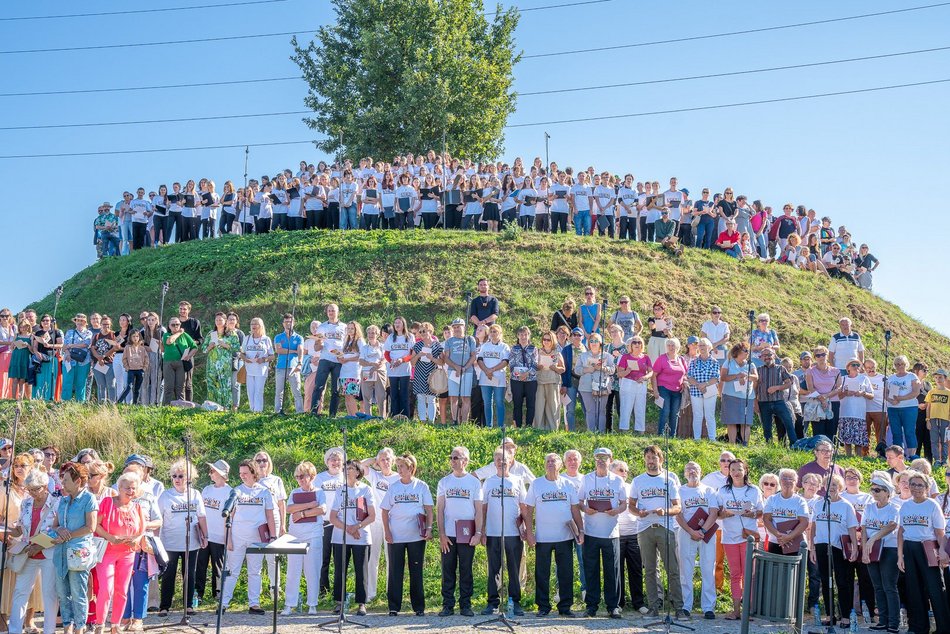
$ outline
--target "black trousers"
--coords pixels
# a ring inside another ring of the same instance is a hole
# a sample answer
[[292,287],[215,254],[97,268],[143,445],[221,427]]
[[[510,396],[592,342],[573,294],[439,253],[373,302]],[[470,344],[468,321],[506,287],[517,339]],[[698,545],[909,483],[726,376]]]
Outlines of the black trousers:
[[950,611],[948,607],[946,595],[943,591],[940,568],[928,566],[922,544],[904,539],[903,546],[905,573],[905,583],[907,587],[906,606],[908,622],[908,631],[917,634],[930,634],[930,624],[928,609],[933,611],[937,634],[943,634],[950,631]]
[[[619,557],[620,551],[619,538],[602,538],[585,535],[583,547],[584,569],[586,580],[586,606],[589,611],[597,609],[601,601],[602,588],[608,613],[619,606]],[[603,586],[601,586],[601,563],[603,567]]]
[[153,217],[154,239],[155,244],[167,243],[169,241],[171,233],[171,228],[173,224],[169,216],[167,214],[163,216],[155,215]]
[[620,591],[619,607],[623,608],[627,607],[627,585],[629,589],[632,609],[638,610],[645,605],[643,585],[643,568],[638,539],[636,535],[629,535],[619,537],[620,567],[619,565],[620,581],[619,585]]
[[308,209],[305,211],[306,215],[306,229],[312,229],[319,228],[320,218],[321,211],[317,210]]
[[367,599],[366,581],[368,576],[369,546],[363,545],[346,545],[345,562],[343,544],[332,544],[334,571],[333,596],[335,601],[339,602],[343,579],[344,571],[348,570],[351,557],[353,562],[355,574],[355,599],[358,604],[366,603]]
[[250,235],[255,233],[255,224],[252,222],[241,222],[241,229],[242,235]]
[[[161,576],[159,610],[170,610],[175,591],[178,574],[178,562],[182,559],[182,576],[184,576],[184,551],[167,551],[169,560],[166,568]],[[190,609],[195,594],[196,570],[197,566],[198,550],[191,550],[188,556],[188,571],[189,581],[184,605]]]
[[897,549],[893,547],[884,547],[881,551],[880,561],[867,564],[869,576],[875,592],[880,624],[886,625],[895,630],[899,628],[900,614],[900,600],[897,585],[897,581],[899,570],[897,566]]
[[448,205],[445,207],[444,218],[444,228],[449,229],[459,229],[462,225],[463,209],[459,209],[459,205]]
[[535,569],[536,603],[540,611],[551,611],[550,594],[550,583],[552,554],[556,564],[556,569],[559,599],[557,607],[559,613],[568,612],[573,604],[573,585],[574,569],[573,565],[574,551],[574,539],[560,542],[536,543],[536,565]]
[[200,220],[201,231],[201,235],[202,239],[214,238],[216,229],[215,226],[215,220],[209,217],[209,218]]
[[926,426],[926,414],[924,410],[918,410],[917,415],[917,419],[915,428],[918,451],[917,449],[917,455],[927,460],[932,463],[933,459],[930,440],[930,432]]
[[485,416],[484,402],[482,396],[480,387],[476,383],[473,387],[471,398],[471,403],[470,418],[478,425],[484,427],[486,423]]
[[619,217],[619,239],[624,240],[622,239],[636,240],[637,234],[637,219],[632,217],[624,216]]
[[287,222],[288,217],[286,213],[274,213],[273,217],[272,228],[274,230],[278,229],[287,230],[288,227]]
[[324,393],[329,378],[330,381],[330,391],[331,395],[330,400],[329,413],[330,417],[335,417],[339,403],[339,392],[337,387],[342,366],[342,364],[321,359],[318,364],[317,371],[312,397],[312,412],[316,412],[323,401]]
[[611,432],[615,411],[619,421],[620,408],[619,403],[619,391],[612,391],[608,394],[606,418],[606,431]]
[[272,218],[261,218],[259,217],[255,219],[255,234],[265,234],[270,232],[272,224]]
[[693,233],[691,224],[688,222],[681,222],[679,226],[679,230],[678,234],[680,243],[686,246],[693,247]]
[[145,246],[145,242],[147,230],[147,222],[138,222],[132,221],[132,250],[139,250]]
[[567,233],[568,229],[568,213],[553,212],[550,214],[551,218],[551,233]]
[[[524,543],[519,536],[504,538],[505,573],[507,578],[507,593],[514,603],[520,603],[521,597],[520,574],[520,567],[523,554]],[[494,608],[498,608],[500,604],[499,591],[502,579],[502,537],[486,537],[486,543],[488,560],[487,605]]]
[[423,576],[426,540],[419,540],[414,542],[387,544],[388,577],[387,584],[387,598],[389,611],[399,612],[402,608],[404,579],[406,563],[409,567],[410,601],[413,611],[418,613],[425,610],[425,597]]
[[473,593],[473,564],[476,548],[464,543],[458,544],[456,538],[449,537],[449,552],[441,554],[441,568],[442,576],[441,591],[443,608],[454,609],[455,605],[455,592],[457,584],[459,591],[459,608],[464,609],[471,608],[471,601]]
[[823,602],[833,621],[842,618],[848,618],[853,600],[853,589],[854,583],[853,570],[847,566],[841,549],[837,547],[832,547],[832,564],[834,569],[836,610],[834,614],[832,609],[829,584],[830,580],[828,554],[828,544],[815,544],[816,556],[821,582]]
[[173,226],[175,230],[175,243],[179,243],[183,241],[184,224],[181,212],[169,212],[168,216],[169,220],[169,239],[165,240],[170,243],[170,235],[171,231],[170,227]]
[[339,213],[340,211],[339,202],[328,202],[326,213],[328,220],[328,224],[326,228],[331,229],[339,229]]
[[813,607],[818,605],[821,589],[821,576],[818,567],[816,563],[812,563],[810,557],[806,559],[807,563],[808,584],[807,593],[807,606],[809,610]]
[[830,438],[834,438],[837,434],[840,412],[840,402],[831,402],[833,417],[827,420],[812,422],[812,435],[824,435]]
[[366,230],[380,229],[380,214],[365,214],[362,216],[363,224],[363,228]]
[[209,541],[206,547],[198,551],[197,558],[197,565],[195,577],[195,591],[197,597],[203,598],[206,586],[209,566],[211,570],[211,598],[216,598],[220,590],[222,573],[226,556],[226,545]]
[[188,225],[189,223],[188,240],[198,240],[200,232],[201,221],[200,217],[193,217],[188,219]]
[[[524,426],[532,427],[535,416],[537,387],[537,381],[527,381],[511,380],[510,384],[511,386],[513,401],[513,420],[516,427],[520,428]],[[525,412],[526,408],[526,419],[521,418]]]
[[138,404],[139,400],[141,387],[144,377],[144,370],[130,370],[127,372],[128,376],[126,387],[118,399],[118,403],[123,401],[131,390],[133,397],[132,404]]
[[655,234],[655,227],[654,223],[648,223],[645,216],[641,216],[639,220],[639,240],[644,241],[653,242]]
[[236,215],[222,210],[218,225],[218,231],[219,235],[224,235],[232,233],[233,223],[236,217]]
[[[423,228],[427,230],[434,228],[438,222],[438,213],[434,212],[422,212],[421,217]],[[406,223],[412,225],[411,220],[407,217]]]
[[597,228],[599,235],[604,236],[602,235],[608,234],[611,239],[615,234],[614,215],[599,215],[597,221]]
[[[332,552],[332,546],[331,541],[333,529],[331,524],[327,523],[324,525],[323,544],[323,559],[321,563],[320,584],[321,593],[325,594],[330,590],[329,575],[329,571]],[[340,599],[337,596],[335,600]]]
[[390,377],[390,405],[389,414],[391,418],[397,415],[403,415],[408,417],[410,414],[410,377]]

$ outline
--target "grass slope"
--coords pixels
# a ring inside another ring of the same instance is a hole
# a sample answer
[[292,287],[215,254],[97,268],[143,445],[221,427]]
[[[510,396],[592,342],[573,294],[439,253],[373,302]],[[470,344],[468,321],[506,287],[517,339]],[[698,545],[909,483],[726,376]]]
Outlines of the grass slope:
[[[612,311],[620,294],[629,294],[638,313],[648,317],[654,299],[665,299],[681,337],[698,332],[711,304],[720,304],[736,338],[747,326],[747,310],[770,312],[785,354],[793,355],[808,346],[827,343],[841,316],[852,317],[872,357],[882,357],[884,329],[892,329],[891,352],[935,364],[950,356],[950,340],[908,316],[895,305],[844,282],[823,279],[782,266],[736,261],[718,253],[690,249],[678,258],[653,245],[572,236],[527,233],[499,234],[447,231],[376,232],[302,231],[253,236],[235,236],[141,251],[127,257],[98,262],[67,280],[59,308],[62,324],[76,311],[116,314],[159,307],[161,281],[170,281],[165,314],[174,313],[178,300],[189,299],[198,318],[208,324],[216,310],[235,309],[245,326],[253,315],[263,317],[270,333],[280,328],[280,314],[291,309],[291,282],[299,281],[298,320],[323,319],[325,302],[339,303],[344,320],[357,319],[364,325],[391,322],[395,315],[432,322],[439,328],[464,312],[462,297],[483,276],[488,277],[503,309],[501,321],[511,337],[516,326],[549,327],[551,315],[567,295],[582,301],[582,288],[589,283],[610,300]],[[36,304],[39,311],[52,312],[52,294]]]

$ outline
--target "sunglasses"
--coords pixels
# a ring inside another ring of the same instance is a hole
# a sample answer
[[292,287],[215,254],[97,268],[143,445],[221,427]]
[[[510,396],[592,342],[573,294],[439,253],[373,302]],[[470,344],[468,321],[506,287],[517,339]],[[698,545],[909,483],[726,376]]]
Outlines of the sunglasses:
[[454,461],[456,460],[460,460],[463,458],[460,456],[450,456],[450,460]]
[[717,315],[722,314],[721,311],[712,311],[711,314]]
[[764,487],[774,488],[778,485],[776,483],[766,482],[761,485]]
[[871,487],[870,490],[871,493],[876,494],[885,491],[885,489],[878,487]]
[[813,353],[813,356],[817,358],[825,357],[826,355],[826,353]]
[[175,474],[170,477],[174,480],[178,480],[183,479],[186,477],[182,474]]
[[268,459],[264,458],[259,458],[261,459],[255,459],[255,462],[258,464],[264,464],[268,463]]

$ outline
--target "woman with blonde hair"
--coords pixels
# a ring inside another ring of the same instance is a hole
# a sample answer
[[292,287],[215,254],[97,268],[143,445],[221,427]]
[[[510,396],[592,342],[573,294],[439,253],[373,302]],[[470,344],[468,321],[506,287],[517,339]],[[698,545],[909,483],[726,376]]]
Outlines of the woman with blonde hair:
[[255,316],[250,323],[251,331],[245,338],[241,351],[240,356],[246,367],[247,389],[249,405],[252,412],[262,412],[264,407],[264,389],[269,369],[269,364],[274,358],[274,348],[271,339],[267,336],[263,320]]
[[360,376],[360,386],[363,405],[362,404],[363,413],[370,415],[372,411],[372,404],[374,400],[377,406],[377,413],[380,418],[387,418],[387,391],[388,383],[386,370],[385,349],[383,344],[380,340],[380,328],[375,325],[369,325],[366,330],[366,341],[360,348],[359,356]]
[[[12,599],[13,610],[10,616],[9,631],[13,634],[23,634],[25,619],[29,631],[35,632],[36,628],[31,625],[34,605],[44,610],[44,634],[54,634],[56,627],[55,615],[58,607],[58,596],[56,590],[56,572],[54,564],[52,547],[45,549],[36,544],[30,543],[30,538],[40,533],[52,530],[55,515],[53,509],[57,498],[50,494],[48,473],[39,468],[33,468],[25,478],[24,485],[29,495],[21,505],[19,522],[10,532],[10,537],[16,540],[11,547],[7,566],[11,565],[12,551],[16,550],[25,561],[17,574]],[[22,550],[18,549],[17,543],[21,544]]]
[[534,427],[540,429],[557,430],[558,426],[560,405],[560,391],[561,377],[566,369],[563,357],[557,347],[557,341],[553,331],[542,332],[540,346],[537,353],[538,358],[537,367],[537,386]]
[[141,331],[143,339],[143,344],[147,350],[148,358],[148,368],[144,375],[143,384],[141,388],[143,396],[142,404],[151,405],[157,405],[161,403],[162,397],[162,367],[161,342],[165,329],[160,322],[158,313],[143,311],[145,322]]
[[237,194],[232,180],[227,180],[223,186],[223,195],[221,199],[222,211],[219,222],[218,230],[219,235],[230,234],[233,230],[233,225],[237,215],[236,202],[237,204]]
[[396,463],[399,479],[391,483],[385,497],[380,505],[384,535],[387,546],[388,577],[387,584],[387,597],[390,616],[396,616],[402,607],[404,574],[407,564],[409,570],[411,606],[417,617],[425,614],[425,594],[423,584],[423,576],[426,542],[432,538],[433,511],[433,500],[428,485],[415,477],[417,472],[417,459],[408,453],[396,458]]
[[361,325],[355,321],[350,321],[346,326],[346,334],[337,358],[341,365],[339,380],[339,392],[345,396],[345,405],[348,416],[355,416],[359,410],[358,398],[360,394],[360,353],[365,341]]
[[417,396],[417,405],[416,409],[419,420],[434,422],[436,417],[436,397],[429,385],[429,377],[435,369],[443,351],[442,345],[434,335],[434,326],[428,322],[422,322],[420,330],[420,339],[413,345],[411,363],[414,369],[412,384],[413,391]]
[[[184,577],[187,558],[188,587],[183,590],[185,607],[193,614],[192,603],[194,592],[198,551],[207,545],[207,531],[206,512],[201,494],[193,488],[198,475],[195,465],[179,458],[168,470],[173,487],[165,490],[157,500],[162,517],[161,538],[169,557],[166,567],[161,577],[159,617],[167,616],[174,596],[179,560],[182,560],[181,569]],[[190,526],[186,520],[191,519]]]
[[[25,480],[33,468],[35,463],[31,453],[22,453],[14,456],[9,472],[9,498],[7,498],[0,488],[0,521],[6,526],[14,526],[20,518],[21,505],[28,496],[28,492],[25,485]],[[8,617],[11,613],[11,607],[16,575],[8,564],[3,573],[3,592],[0,598],[0,625],[6,626]],[[32,621],[32,614],[27,614],[27,621]]]
[[320,488],[313,486],[317,474],[315,464],[305,461],[296,466],[294,476],[299,486],[290,493],[286,512],[290,515],[288,533],[299,541],[308,543],[310,547],[305,555],[288,555],[286,578],[285,605],[282,614],[286,616],[291,614],[298,605],[300,590],[301,574],[306,579],[308,614],[315,615],[319,600],[320,584],[320,569],[323,556],[323,524],[327,511],[326,496]]

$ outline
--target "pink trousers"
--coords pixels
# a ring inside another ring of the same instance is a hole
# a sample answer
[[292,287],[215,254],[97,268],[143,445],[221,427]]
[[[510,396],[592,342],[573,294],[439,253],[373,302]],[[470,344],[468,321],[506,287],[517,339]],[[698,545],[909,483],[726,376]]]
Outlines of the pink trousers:
[[125,609],[129,584],[133,571],[135,553],[130,551],[123,552],[107,548],[103,560],[94,568],[97,579],[97,592],[95,608],[95,623],[99,625],[105,625],[105,614],[111,596],[112,602],[112,617],[110,622],[114,625],[118,625]]
[[745,542],[736,544],[723,544],[730,571],[730,578],[731,594],[734,601],[738,601],[742,599],[743,593],[743,583],[746,560],[746,546]]

